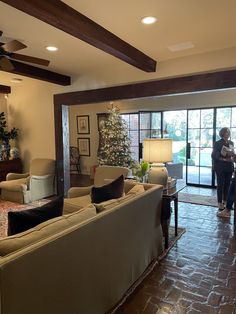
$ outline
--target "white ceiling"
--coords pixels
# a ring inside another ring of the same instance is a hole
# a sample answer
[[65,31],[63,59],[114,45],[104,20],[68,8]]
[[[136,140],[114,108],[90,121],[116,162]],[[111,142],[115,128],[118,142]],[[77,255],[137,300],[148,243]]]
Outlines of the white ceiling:
[[[90,45],[5,4],[0,1],[0,28],[3,32],[3,40],[8,41],[15,38],[27,45],[26,49],[19,51],[20,53],[50,60],[49,70],[71,76],[74,81],[80,82],[80,89],[87,89],[89,81],[93,82],[90,86],[103,86],[148,80],[156,78],[219,69],[236,67],[236,0],[121,0],[117,1],[111,0],[67,0],[66,3],[154,59],[158,62],[156,73],[146,73]],[[194,48],[176,52],[172,52],[166,47],[190,41],[194,44]],[[148,15],[155,15],[159,21],[153,25],[141,25],[140,18]],[[0,84],[11,85],[9,78],[15,75],[0,71]],[[50,53],[44,49],[49,45],[56,45],[59,49],[57,53]]]

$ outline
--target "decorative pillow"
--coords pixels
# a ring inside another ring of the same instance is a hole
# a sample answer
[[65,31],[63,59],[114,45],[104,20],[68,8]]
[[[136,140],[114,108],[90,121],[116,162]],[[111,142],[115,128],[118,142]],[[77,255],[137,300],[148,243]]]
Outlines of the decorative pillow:
[[16,234],[27,230],[34,227],[39,224],[50,219],[57,217],[62,215],[63,209],[63,196],[59,196],[53,200],[43,206],[30,209],[17,212],[8,212],[8,236]]
[[140,194],[144,192],[145,192],[144,186],[140,184],[136,184],[135,186],[128,191],[127,195],[132,194],[136,194],[134,195]]
[[106,185],[99,187],[92,187],[91,194],[91,199],[93,203],[99,203],[112,199],[118,198],[122,196],[123,195],[124,185],[124,176],[122,175],[110,183]]

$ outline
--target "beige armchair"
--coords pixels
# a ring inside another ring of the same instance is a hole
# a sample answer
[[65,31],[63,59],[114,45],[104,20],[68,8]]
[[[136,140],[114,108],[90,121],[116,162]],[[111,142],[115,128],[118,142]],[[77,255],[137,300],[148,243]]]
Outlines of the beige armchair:
[[42,159],[38,158],[31,161],[29,173],[20,174],[14,173],[9,173],[6,178],[6,181],[0,182],[1,195],[1,199],[21,203],[27,203],[47,197],[53,195],[55,192],[55,160],[49,159]]
[[115,179],[122,175],[125,177],[129,176],[128,175],[130,170],[129,169],[125,167],[111,166],[100,166],[96,168],[96,170],[94,178],[94,185],[85,187],[73,187],[68,190],[68,198],[64,198],[64,213],[67,214],[73,212],[76,208],[78,211],[78,209],[88,205],[91,201],[90,193],[93,186],[97,187],[102,186],[106,184],[106,179]]

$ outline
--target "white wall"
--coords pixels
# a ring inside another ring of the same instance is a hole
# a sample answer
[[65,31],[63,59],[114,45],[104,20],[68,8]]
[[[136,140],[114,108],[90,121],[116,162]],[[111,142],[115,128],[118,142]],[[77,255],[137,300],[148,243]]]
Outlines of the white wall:
[[19,138],[17,142],[20,149],[20,153],[24,166],[24,170],[28,172],[29,165],[29,161],[34,158],[40,157],[45,158],[55,158],[54,121],[53,91],[54,87],[53,84],[46,83],[34,80],[27,80],[27,82],[12,87],[12,92],[8,98],[8,117],[9,127],[15,127],[19,129]]
[[[188,95],[153,97],[144,99],[128,100],[114,102],[120,109],[121,113],[130,112],[135,112],[144,110],[172,110],[183,109],[228,106],[236,106],[236,90],[230,90],[226,91],[219,91],[199,93]],[[98,133],[97,118],[97,113],[102,113],[107,112],[107,107],[110,106],[109,102],[105,103],[81,105],[70,106],[70,144],[77,147],[77,138],[80,137],[90,138],[91,150],[91,157],[83,156],[81,158],[82,173],[86,174],[90,174],[90,167],[97,164]],[[83,135],[77,134],[76,115],[89,115],[90,121],[90,134]]]

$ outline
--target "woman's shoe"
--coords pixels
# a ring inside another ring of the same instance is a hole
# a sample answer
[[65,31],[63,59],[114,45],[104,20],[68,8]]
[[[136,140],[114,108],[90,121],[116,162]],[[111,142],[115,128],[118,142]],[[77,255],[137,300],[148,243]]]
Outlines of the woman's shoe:
[[226,218],[230,218],[231,214],[230,210],[226,209],[225,209],[221,211],[218,211],[217,216],[220,217]]

